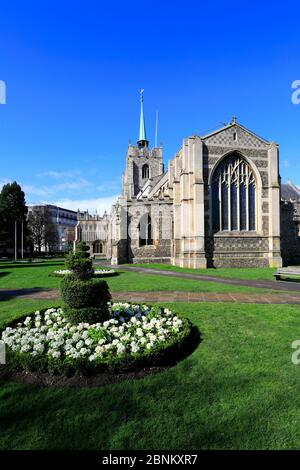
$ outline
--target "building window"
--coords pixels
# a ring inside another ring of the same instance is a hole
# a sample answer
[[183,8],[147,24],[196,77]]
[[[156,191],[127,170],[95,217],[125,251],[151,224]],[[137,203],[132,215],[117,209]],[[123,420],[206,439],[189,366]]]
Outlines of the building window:
[[142,177],[143,179],[146,178],[148,179],[149,177],[149,168],[148,164],[144,164],[142,168]]
[[256,181],[252,170],[249,164],[238,154],[234,153],[226,158],[219,164],[214,173],[212,181],[212,200],[213,222],[213,228],[214,232],[221,231],[256,231]]
[[142,246],[146,246],[151,245],[153,244],[152,233],[152,228],[151,217],[146,214],[141,217],[138,229],[139,231],[139,245]]
[[103,252],[103,244],[99,241],[95,241],[93,244],[93,253],[95,253],[102,254]]

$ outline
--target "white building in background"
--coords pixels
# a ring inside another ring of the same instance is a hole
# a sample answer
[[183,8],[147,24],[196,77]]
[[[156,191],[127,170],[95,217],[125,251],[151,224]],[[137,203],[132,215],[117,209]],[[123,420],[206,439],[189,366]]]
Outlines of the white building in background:
[[[48,217],[48,222],[52,225],[54,230],[56,230],[57,234],[57,243],[53,250],[54,251],[66,251],[73,242],[75,237],[75,227],[77,223],[77,212],[50,204],[33,204],[28,206],[28,215],[35,210],[44,210]],[[41,251],[47,251],[45,245]]]

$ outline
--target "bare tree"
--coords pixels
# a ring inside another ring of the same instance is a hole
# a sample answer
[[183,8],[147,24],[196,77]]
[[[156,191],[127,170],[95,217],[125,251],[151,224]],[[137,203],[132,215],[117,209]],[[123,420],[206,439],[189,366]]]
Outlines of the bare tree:
[[30,233],[30,237],[32,241],[33,246],[40,254],[44,245],[45,247],[45,229],[47,222],[47,217],[46,212],[42,206],[34,208],[29,214],[28,217],[28,226]]
[[40,254],[43,248],[47,251],[56,251],[59,243],[59,237],[56,225],[51,219],[50,213],[46,206],[36,206],[31,211],[28,216],[28,226],[30,231],[31,237],[32,242],[35,250],[36,249]]

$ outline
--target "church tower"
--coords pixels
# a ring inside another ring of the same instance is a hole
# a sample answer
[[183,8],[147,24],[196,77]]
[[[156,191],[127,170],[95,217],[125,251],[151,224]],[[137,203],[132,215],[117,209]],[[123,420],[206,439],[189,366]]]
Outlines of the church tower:
[[139,138],[135,147],[129,143],[126,156],[126,167],[123,174],[122,195],[128,199],[134,199],[139,193],[149,179],[155,178],[163,174],[164,170],[162,155],[162,147],[149,149],[149,142],[146,136],[146,130],[144,112],[144,90],[141,90],[140,97],[140,117]]

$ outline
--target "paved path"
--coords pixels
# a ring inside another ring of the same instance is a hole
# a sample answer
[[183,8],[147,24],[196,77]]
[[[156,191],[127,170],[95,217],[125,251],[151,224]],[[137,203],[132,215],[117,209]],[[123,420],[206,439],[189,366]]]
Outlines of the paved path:
[[124,271],[139,272],[139,273],[164,276],[176,278],[198,280],[221,283],[221,284],[254,287],[264,289],[269,289],[279,291],[300,292],[300,283],[286,281],[266,280],[259,280],[237,279],[221,277],[208,276],[204,274],[197,274],[163,270],[140,267],[119,265],[114,267],[114,269],[118,269]]
[[[165,271],[157,269],[123,265],[119,265],[114,268],[124,271],[127,271],[185,279],[199,280],[230,285],[254,287],[264,289],[261,293],[247,294],[249,293],[235,293],[225,292],[221,293],[205,292],[163,291],[112,292],[113,301],[146,302],[222,302],[262,304],[300,304],[300,284],[291,282],[267,280],[250,280],[208,276],[204,274],[197,274],[172,271]],[[58,290],[50,289],[36,289],[0,289],[0,300],[5,300],[12,298],[45,300],[50,299],[59,299],[59,294]],[[101,265],[109,265],[102,260],[95,263]],[[273,290],[273,293],[265,293],[266,289]]]
[[[289,293],[254,294],[234,293],[189,292],[179,291],[138,291],[134,292],[111,292],[114,301],[143,302],[221,302],[240,303],[263,304],[295,304],[300,305],[300,295]],[[8,290],[0,289],[0,300],[4,300],[16,297],[20,299],[55,300],[59,300],[59,294],[58,290],[50,289],[46,290],[32,289]]]

